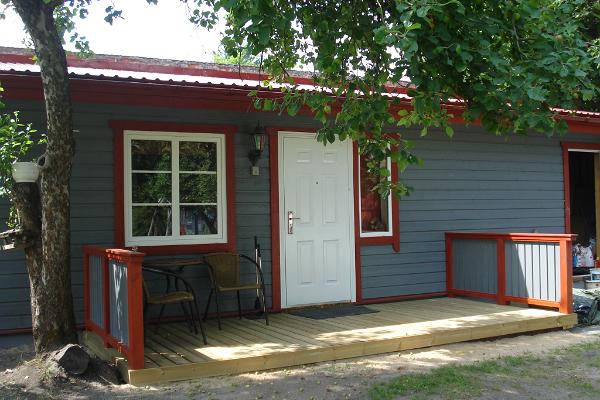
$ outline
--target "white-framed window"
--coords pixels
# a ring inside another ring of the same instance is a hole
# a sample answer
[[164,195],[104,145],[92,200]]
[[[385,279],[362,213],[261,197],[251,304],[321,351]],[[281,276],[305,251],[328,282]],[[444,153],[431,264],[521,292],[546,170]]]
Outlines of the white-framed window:
[[124,148],[125,246],[152,246],[186,244],[227,243],[226,221],[227,215],[225,152],[225,135],[216,133],[151,132],[146,131],[124,130]]
[[[369,173],[367,164],[370,160],[369,154],[359,155],[359,186],[360,190],[359,195],[360,217],[360,237],[389,237],[393,236],[392,216],[392,196],[391,192],[387,197],[382,198],[373,188],[377,183],[377,179]],[[388,158],[381,162],[381,168],[387,168],[390,173],[389,176],[391,180],[391,159]]]

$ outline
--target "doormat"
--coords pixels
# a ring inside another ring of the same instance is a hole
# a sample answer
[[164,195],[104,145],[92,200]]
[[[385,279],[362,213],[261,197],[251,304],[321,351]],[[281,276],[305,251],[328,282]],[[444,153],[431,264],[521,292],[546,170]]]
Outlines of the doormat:
[[290,315],[319,320],[333,318],[366,314],[376,313],[380,312],[364,306],[348,305],[343,305],[339,306],[333,306],[322,308],[316,308],[302,309],[289,312]]

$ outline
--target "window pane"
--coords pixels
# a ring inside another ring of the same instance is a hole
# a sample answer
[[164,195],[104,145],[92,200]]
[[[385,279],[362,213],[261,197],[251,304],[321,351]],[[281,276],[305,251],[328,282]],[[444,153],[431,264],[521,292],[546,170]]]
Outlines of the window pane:
[[205,235],[218,234],[217,206],[180,206],[180,235]]
[[197,142],[187,142],[181,141],[179,144],[179,167],[181,171],[216,171],[217,157],[217,143]]
[[133,203],[151,203],[170,204],[172,200],[171,193],[171,173],[132,173],[132,199]]
[[217,203],[217,174],[192,174],[180,173],[180,203]]
[[171,236],[171,207],[165,206],[132,206],[132,236]]
[[132,170],[139,170],[166,171],[171,171],[171,141],[146,140],[131,140]]
[[[367,163],[369,157],[361,154],[360,161],[360,183],[361,205],[361,232],[389,232],[389,222],[388,207],[389,197],[381,198],[379,194],[373,190],[378,181],[369,174]],[[381,167],[385,167],[387,163],[383,162]]]

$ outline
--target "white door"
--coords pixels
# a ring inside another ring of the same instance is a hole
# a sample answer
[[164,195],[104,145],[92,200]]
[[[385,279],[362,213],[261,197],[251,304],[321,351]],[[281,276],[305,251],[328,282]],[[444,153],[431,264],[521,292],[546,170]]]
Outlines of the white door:
[[354,300],[354,284],[355,280],[354,259],[352,168],[351,141],[337,142],[325,146],[314,139],[314,134],[280,133],[280,202],[282,257],[282,302],[284,307],[350,301]]

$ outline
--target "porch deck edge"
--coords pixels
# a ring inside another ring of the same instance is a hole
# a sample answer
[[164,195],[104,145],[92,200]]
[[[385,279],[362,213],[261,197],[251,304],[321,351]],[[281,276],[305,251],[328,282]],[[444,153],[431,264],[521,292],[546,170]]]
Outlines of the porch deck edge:
[[553,329],[569,329],[576,325],[577,319],[576,314],[557,314],[551,316],[497,323],[493,323],[483,326],[470,326],[446,329],[417,335],[405,336],[315,348],[228,360],[211,361],[164,367],[129,370],[124,378],[132,385],[143,385],[161,383],[205,377],[236,374],[279,368],[393,352],[468,341]]

